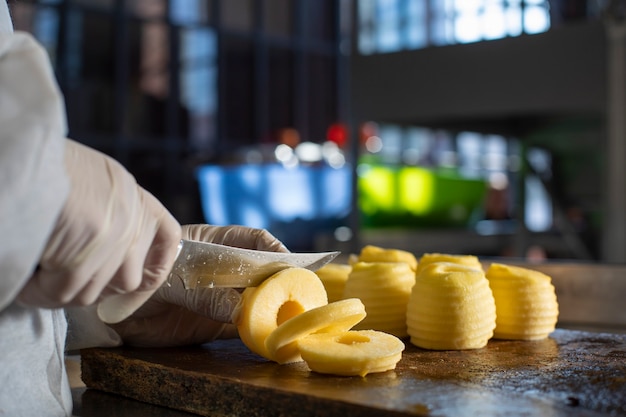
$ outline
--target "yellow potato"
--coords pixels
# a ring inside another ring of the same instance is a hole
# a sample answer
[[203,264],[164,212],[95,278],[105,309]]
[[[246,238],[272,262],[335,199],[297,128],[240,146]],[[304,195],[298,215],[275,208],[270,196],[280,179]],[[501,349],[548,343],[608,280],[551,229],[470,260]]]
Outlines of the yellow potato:
[[476,349],[484,347],[492,336],[495,327],[496,315],[494,298],[484,273],[480,270],[463,265],[445,262],[437,262],[426,266],[417,277],[408,302],[406,320],[410,342],[421,348],[437,350],[451,350]]
[[402,341],[395,336],[382,332],[371,330],[351,331],[336,333],[316,333],[298,340],[298,344],[302,357],[311,370],[319,373],[349,376],[365,376],[370,373],[381,372],[394,369],[401,358],[405,347]]
[[252,351],[272,361],[272,357],[265,346],[266,338],[279,326],[287,320],[304,312],[328,304],[326,291],[319,277],[313,272],[303,268],[289,268],[276,273],[257,287],[247,288],[242,294],[242,307],[238,316],[237,327],[242,342]]
[[494,338],[503,339],[531,340],[544,339],[555,330],[558,319],[559,309],[555,289],[548,275],[530,269],[495,263],[488,268],[486,275],[494,295],[497,315]]
[[363,321],[356,325],[354,329],[372,329],[387,332],[399,337],[407,336],[406,325],[406,308],[412,288],[415,282],[415,274],[406,262],[358,262],[352,266],[352,270],[346,283],[343,297],[348,298],[359,298],[365,306],[367,315]]
[[287,320],[277,327],[267,338],[265,342],[266,349],[273,360],[281,364],[302,361],[297,344],[298,340],[313,333],[322,333],[326,332],[335,333],[349,330],[366,316],[365,307],[359,299],[352,298],[330,303],[304,312]]
[[475,268],[481,270],[483,269],[480,261],[477,256],[469,255],[446,254],[440,253],[425,253],[420,257],[416,271],[416,274],[419,274],[423,268],[432,263],[439,262],[447,262],[459,264],[464,265]]
[[363,247],[358,257],[358,261],[363,262],[406,262],[412,270],[415,271],[418,264],[417,260],[413,254],[407,251],[396,249],[387,249],[372,245],[368,245]]
[[337,301],[342,299],[345,285],[352,268],[349,264],[329,263],[316,271],[317,276],[318,275],[325,287],[327,292],[329,302]]

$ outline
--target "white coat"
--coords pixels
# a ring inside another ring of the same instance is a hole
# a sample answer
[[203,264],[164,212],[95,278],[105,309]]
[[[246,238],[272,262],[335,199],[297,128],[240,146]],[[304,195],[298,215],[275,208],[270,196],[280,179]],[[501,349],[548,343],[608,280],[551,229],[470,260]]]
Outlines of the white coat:
[[[13,31],[7,5],[4,0],[0,0],[0,236],[2,240],[0,247],[0,416],[70,416],[72,409],[72,399],[64,364],[68,321],[65,310],[26,308],[15,303],[15,297],[34,270],[69,192],[69,182],[64,170],[63,162],[66,133],[66,119],[63,100],[57,85],[45,50],[28,34]],[[81,329],[70,332],[75,347],[119,345],[119,337],[101,323],[95,327],[88,323],[94,318],[89,309],[74,309],[69,322]],[[91,334],[82,333],[83,329],[91,329]]]

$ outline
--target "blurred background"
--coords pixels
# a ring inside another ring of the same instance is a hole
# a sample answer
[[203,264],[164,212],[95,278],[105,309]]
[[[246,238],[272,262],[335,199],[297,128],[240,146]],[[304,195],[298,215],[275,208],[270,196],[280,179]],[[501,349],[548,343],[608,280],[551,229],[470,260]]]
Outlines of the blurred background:
[[620,263],[626,262],[626,141],[626,32],[623,1],[594,0],[8,0],[16,29],[31,32],[47,48],[66,99],[71,137],[115,157],[183,223],[242,224],[269,229],[293,251],[332,250],[355,252],[367,243],[416,252],[441,252],[522,258],[530,260],[563,259]]

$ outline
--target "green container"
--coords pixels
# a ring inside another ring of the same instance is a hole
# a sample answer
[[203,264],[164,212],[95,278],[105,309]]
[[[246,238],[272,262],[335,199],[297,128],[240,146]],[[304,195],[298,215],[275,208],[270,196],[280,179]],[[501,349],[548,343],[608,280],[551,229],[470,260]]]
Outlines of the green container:
[[483,207],[487,186],[485,180],[464,178],[449,170],[434,170],[422,167],[408,166],[389,166],[373,163],[360,163],[358,169],[358,202],[362,217],[363,227],[374,227],[406,226],[411,227],[465,227],[471,224],[475,212]]

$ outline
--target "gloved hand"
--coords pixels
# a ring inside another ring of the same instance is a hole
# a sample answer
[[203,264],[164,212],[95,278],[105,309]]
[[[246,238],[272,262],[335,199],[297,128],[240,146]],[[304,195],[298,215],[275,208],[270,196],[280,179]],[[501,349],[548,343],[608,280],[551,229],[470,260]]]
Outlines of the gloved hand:
[[[237,311],[241,298],[240,293],[234,288],[198,288],[191,290],[185,289],[181,279],[172,279],[164,285],[139,309],[129,318],[119,323],[110,325],[122,338],[124,343],[137,346],[175,346],[206,343],[218,338],[227,338],[236,337],[237,333],[236,328],[233,324],[233,314]],[[288,252],[287,248],[267,230],[238,226],[187,225],[182,227],[182,238],[187,239],[222,244],[239,248],[281,252]]]
[[217,226],[203,224],[189,225],[183,226],[183,239],[215,243],[238,248],[277,252],[290,252],[283,244],[283,243],[266,230],[253,228],[242,226]]
[[37,269],[21,291],[17,301],[25,305],[47,308],[89,305],[112,295],[132,293],[135,298],[136,308],[161,286],[167,277],[172,266],[180,239],[180,225],[152,195],[138,186],[134,178],[116,161],[101,153],[68,139],[65,152],[65,165],[71,185],[70,194],[45,247]]

